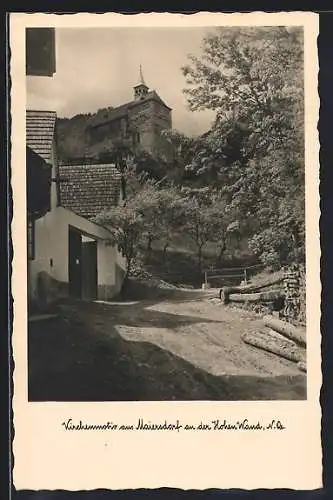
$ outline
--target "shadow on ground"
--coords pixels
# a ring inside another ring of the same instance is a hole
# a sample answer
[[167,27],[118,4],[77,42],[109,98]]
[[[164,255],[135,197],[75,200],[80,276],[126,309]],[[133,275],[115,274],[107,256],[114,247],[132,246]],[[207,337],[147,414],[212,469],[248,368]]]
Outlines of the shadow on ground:
[[[129,401],[190,400],[275,400],[306,399],[305,375],[268,377],[240,376],[215,376],[195,366],[181,358],[149,342],[127,341],[119,335],[114,323],[132,326],[170,326],[175,328],[180,325],[211,321],[206,319],[157,311],[147,311],[146,308],[154,303],[154,300],[142,303],[109,305],[92,303],[73,303],[60,306],[57,317],[41,321],[29,323],[28,336],[28,356],[29,360],[28,387],[30,401]],[[194,297],[190,293],[188,300]]]

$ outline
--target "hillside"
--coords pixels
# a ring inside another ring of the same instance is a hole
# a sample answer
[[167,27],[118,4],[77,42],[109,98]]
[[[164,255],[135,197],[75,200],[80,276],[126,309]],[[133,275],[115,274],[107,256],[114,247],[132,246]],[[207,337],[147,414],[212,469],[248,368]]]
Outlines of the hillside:
[[[203,277],[202,271],[198,269],[196,249],[192,239],[182,232],[181,236],[176,232],[170,231],[167,248],[165,250],[165,241],[157,239],[153,241],[150,253],[147,249],[145,239],[141,244],[138,259],[146,269],[161,277],[168,277],[172,282],[198,286],[202,283]],[[108,108],[103,108],[92,114],[79,114],[69,118],[59,118],[57,124],[58,157],[60,161],[89,161],[88,158],[99,161],[109,146],[106,140],[97,142],[89,133],[89,125],[95,117],[106,112]],[[176,184],[180,187],[185,186],[195,186],[199,188],[208,181],[199,177],[189,177],[184,168],[187,158],[182,163],[166,164],[162,161],[153,160],[149,155],[142,153],[136,159],[138,172],[145,171],[150,177],[158,180],[164,178],[167,183]],[[250,265],[258,261],[249,251],[246,237],[242,237],[238,247],[228,243],[222,257],[218,259],[219,249],[217,242],[207,242],[202,251],[202,266],[206,268],[212,265],[220,267],[226,267]],[[186,144],[187,138],[178,137],[185,142],[185,146],[191,151],[192,143],[190,139],[188,145]],[[181,151],[184,156],[185,148]]]
[[[125,123],[123,138],[130,133],[135,146],[111,143],[112,129],[102,130],[99,139],[91,137],[88,127],[91,119],[106,110],[100,110],[95,114],[79,115],[58,121],[59,160],[91,158],[100,161],[116,163],[125,174],[127,188],[127,201],[126,210],[104,214],[98,223],[124,229],[115,233],[119,247],[129,251],[129,262],[136,258],[160,274],[173,274],[175,283],[182,272],[181,282],[189,282],[192,276],[200,274],[207,266],[232,267],[253,264],[256,260],[272,270],[298,263],[303,265],[305,258],[305,180],[304,157],[304,99],[302,75],[302,57],[303,43],[301,33],[282,29],[263,30],[228,31],[207,38],[201,59],[190,59],[182,69],[186,83],[185,96],[190,110],[215,110],[216,119],[208,133],[196,138],[190,137],[171,129],[154,128],[154,137],[162,136],[169,143],[172,155],[164,160],[154,154],[142,154],[143,144],[142,138],[136,127],[144,122],[145,112],[128,131]],[[236,246],[230,246],[227,241],[229,233],[234,237]],[[130,171],[134,165],[135,172],[132,192],[131,187]],[[133,149],[133,162],[128,161],[129,148]],[[219,68],[224,65],[226,71],[222,74]],[[142,172],[146,175],[143,181],[139,179]],[[228,230],[236,222],[236,229]]]
[[74,116],[70,118],[58,118],[57,123],[57,137],[58,155],[60,161],[67,161],[71,159],[80,158],[97,155],[103,149],[93,141],[89,132],[89,125],[93,119],[111,109],[109,108],[101,108],[96,113],[80,114]]

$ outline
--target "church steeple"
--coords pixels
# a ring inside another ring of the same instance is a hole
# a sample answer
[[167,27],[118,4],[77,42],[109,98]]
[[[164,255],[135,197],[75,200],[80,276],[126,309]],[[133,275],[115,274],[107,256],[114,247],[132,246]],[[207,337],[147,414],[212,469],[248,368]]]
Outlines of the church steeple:
[[138,85],[142,85],[146,86],[146,84],[144,80],[142,69],[142,65],[140,63],[139,70],[139,78]]
[[138,83],[134,86],[134,95],[135,99],[139,99],[147,95],[149,89],[144,80],[141,63],[140,65],[139,70],[139,79]]

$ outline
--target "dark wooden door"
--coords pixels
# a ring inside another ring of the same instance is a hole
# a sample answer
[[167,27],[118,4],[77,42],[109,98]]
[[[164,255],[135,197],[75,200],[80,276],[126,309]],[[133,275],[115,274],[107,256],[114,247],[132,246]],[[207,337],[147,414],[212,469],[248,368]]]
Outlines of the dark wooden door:
[[83,298],[88,299],[97,299],[97,241],[88,241],[82,243],[82,282]]
[[69,245],[68,252],[69,250],[68,262],[69,270],[68,268],[69,276],[69,292],[70,296],[78,298],[82,298],[82,245],[81,236],[80,232],[72,228],[69,228]]

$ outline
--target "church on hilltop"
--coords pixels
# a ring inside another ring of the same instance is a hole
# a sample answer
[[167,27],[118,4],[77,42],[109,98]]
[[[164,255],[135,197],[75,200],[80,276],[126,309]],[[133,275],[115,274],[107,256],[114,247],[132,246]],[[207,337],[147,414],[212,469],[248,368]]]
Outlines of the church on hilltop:
[[92,120],[90,124],[90,135],[94,142],[100,142],[108,140],[117,144],[125,144],[137,151],[145,151],[155,157],[169,157],[169,145],[162,135],[162,131],[168,129],[172,129],[172,123],[171,108],[165,104],[155,90],[150,90],[146,84],[144,79],[141,65],[140,64],[139,77],[139,81],[134,87],[134,99],[115,108],[110,108],[96,115]]

